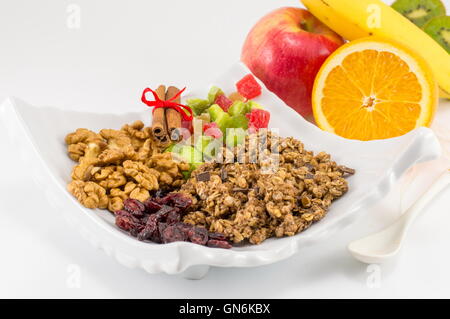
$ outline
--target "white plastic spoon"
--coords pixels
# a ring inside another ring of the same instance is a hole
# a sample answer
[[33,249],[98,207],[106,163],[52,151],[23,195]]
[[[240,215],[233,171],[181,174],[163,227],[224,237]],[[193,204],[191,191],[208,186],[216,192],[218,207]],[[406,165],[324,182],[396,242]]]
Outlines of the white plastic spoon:
[[352,242],[348,245],[348,249],[353,256],[358,260],[365,263],[381,263],[391,257],[395,256],[399,251],[406,236],[407,232],[415,219],[424,209],[433,198],[443,190],[446,186],[450,185],[450,170],[446,170],[420,198],[401,216],[392,224],[383,230],[358,240]]

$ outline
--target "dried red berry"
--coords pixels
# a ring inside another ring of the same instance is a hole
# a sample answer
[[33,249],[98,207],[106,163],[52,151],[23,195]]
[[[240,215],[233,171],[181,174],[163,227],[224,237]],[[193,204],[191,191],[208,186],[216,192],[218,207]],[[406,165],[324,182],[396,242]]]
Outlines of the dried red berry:
[[161,235],[161,238],[164,243],[169,243],[179,241],[185,241],[187,238],[184,232],[175,225],[168,225],[163,231]]
[[137,236],[139,240],[151,240],[157,242],[159,238],[158,225],[160,218],[158,215],[154,214],[148,217],[147,222],[144,227]]
[[124,216],[117,216],[115,222],[118,227],[126,231],[129,231],[134,225],[133,221],[128,217]]
[[137,217],[143,217],[144,215],[145,207],[143,203],[138,200],[129,198],[124,201],[124,209],[132,214]]
[[116,225],[123,230],[131,232],[132,231],[136,231],[138,228],[143,227],[143,224],[135,217],[129,212],[124,210],[120,210],[115,212],[116,217],[115,220]]
[[162,205],[161,209],[156,213],[160,218],[161,219],[166,219],[169,213],[174,211],[175,213],[179,213],[180,211],[177,207],[173,207],[166,205]]
[[134,227],[129,231],[130,235],[134,237],[138,237],[138,236],[145,228],[145,224],[144,224],[140,223],[142,224],[137,224],[136,227]]
[[144,204],[146,208],[147,213],[152,214],[156,213],[158,211],[162,208],[162,205],[151,199],[148,199],[148,200],[144,202]]
[[158,224],[158,228],[159,234],[163,234],[162,233],[168,225],[169,224],[161,222]]
[[[209,234],[205,228],[201,227],[196,227],[190,224],[181,222],[182,214],[192,203],[191,198],[180,193],[170,193],[161,197],[156,197],[148,200],[144,203],[134,199],[129,199],[124,202],[125,210],[120,210],[115,212],[117,226],[142,241],[147,240],[157,243],[167,243],[179,241],[190,241],[195,244],[204,245],[221,248],[231,248],[224,235],[216,233]],[[163,196],[163,193],[157,193],[156,196]]]
[[158,202],[162,203],[161,204],[174,206],[183,209],[185,209],[192,205],[192,200],[187,196],[183,194],[179,193],[170,193],[164,197],[159,200]]
[[179,222],[181,223],[177,223],[176,226],[179,229],[184,232],[186,237],[188,237],[189,232],[194,226],[190,224],[186,223],[185,223]]
[[168,192],[165,190],[163,189],[159,189],[155,192],[154,197],[155,198],[161,198],[167,195]]
[[227,239],[225,235],[220,233],[209,233],[209,238],[212,239],[222,241],[226,241]]
[[229,242],[220,240],[210,239],[207,243],[207,245],[208,247],[217,248],[229,249],[233,247],[232,246]]
[[179,210],[172,210],[167,214],[166,221],[169,224],[175,224],[179,222],[180,222],[181,218],[181,214],[180,214]]
[[208,241],[208,232],[205,228],[201,227],[192,227],[190,231],[188,233],[189,240],[193,243],[201,245],[205,245]]

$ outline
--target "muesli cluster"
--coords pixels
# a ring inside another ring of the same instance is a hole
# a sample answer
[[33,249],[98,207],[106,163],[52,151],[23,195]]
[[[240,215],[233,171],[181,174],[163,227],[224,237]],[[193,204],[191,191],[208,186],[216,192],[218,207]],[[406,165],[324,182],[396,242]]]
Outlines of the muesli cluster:
[[[258,244],[270,237],[292,236],[308,228],[311,224],[320,220],[325,216],[333,200],[342,196],[349,188],[344,176],[355,173],[352,169],[335,164],[327,153],[321,152],[316,155],[306,150],[301,142],[293,138],[271,138],[273,133],[260,131],[256,137],[259,141],[256,149],[250,147],[252,138],[247,136],[245,143],[234,149],[235,162],[229,163],[208,163],[201,166],[181,188],[181,192],[191,196],[193,203],[188,214],[184,218],[184,222],[203,226],[211,231],[223,233],[236,244],[247,240],[253,244]],[[252,163],[253,151],[262,154],[256,163]],[[276,169],[271,171],[269,167],[277,163]],[[238,156],[243,162],[238,162]]]

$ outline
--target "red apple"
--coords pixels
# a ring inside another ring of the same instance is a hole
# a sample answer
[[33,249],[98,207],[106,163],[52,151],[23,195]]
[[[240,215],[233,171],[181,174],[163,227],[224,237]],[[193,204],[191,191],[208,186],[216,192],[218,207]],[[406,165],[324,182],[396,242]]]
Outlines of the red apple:
[[276,94],[288,105],[304,116],[312,114],[311,101],[311,94],[315,77],[323,63],[329,55],[345,42],[341,37],[321,22],[308,11],[300,8],[286,7],[275,10],[264,17],[253,27],[248,35],[243,47],[241,59],[258,78],[265,84],[268,89]]

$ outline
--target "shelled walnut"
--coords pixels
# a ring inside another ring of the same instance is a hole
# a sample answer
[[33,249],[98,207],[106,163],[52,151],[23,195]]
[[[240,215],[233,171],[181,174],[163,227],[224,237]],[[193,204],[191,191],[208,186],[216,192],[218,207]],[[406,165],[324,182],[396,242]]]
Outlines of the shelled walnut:
[[120,130],[104,129],[97,133],[84,128],[80,128],[66,136],[65,140],[69,157],[77,162],[72,171],[72,180],[68,185],[68,189],[80,203],[89,208],[96,208],[107,209],[113,212],[122,209],[124,200],[131,198],[144,201],[150,197],[150,192],[163,188],[169,190],[179,188],[184,182],[182,171],[189,170],[189,164],[177,162],[173,160],[170,153],[161,153],[162,149],[154,141],[151,135],[151,129],[145,126],[142,121],[137,121],[131,124],[125,124]]

